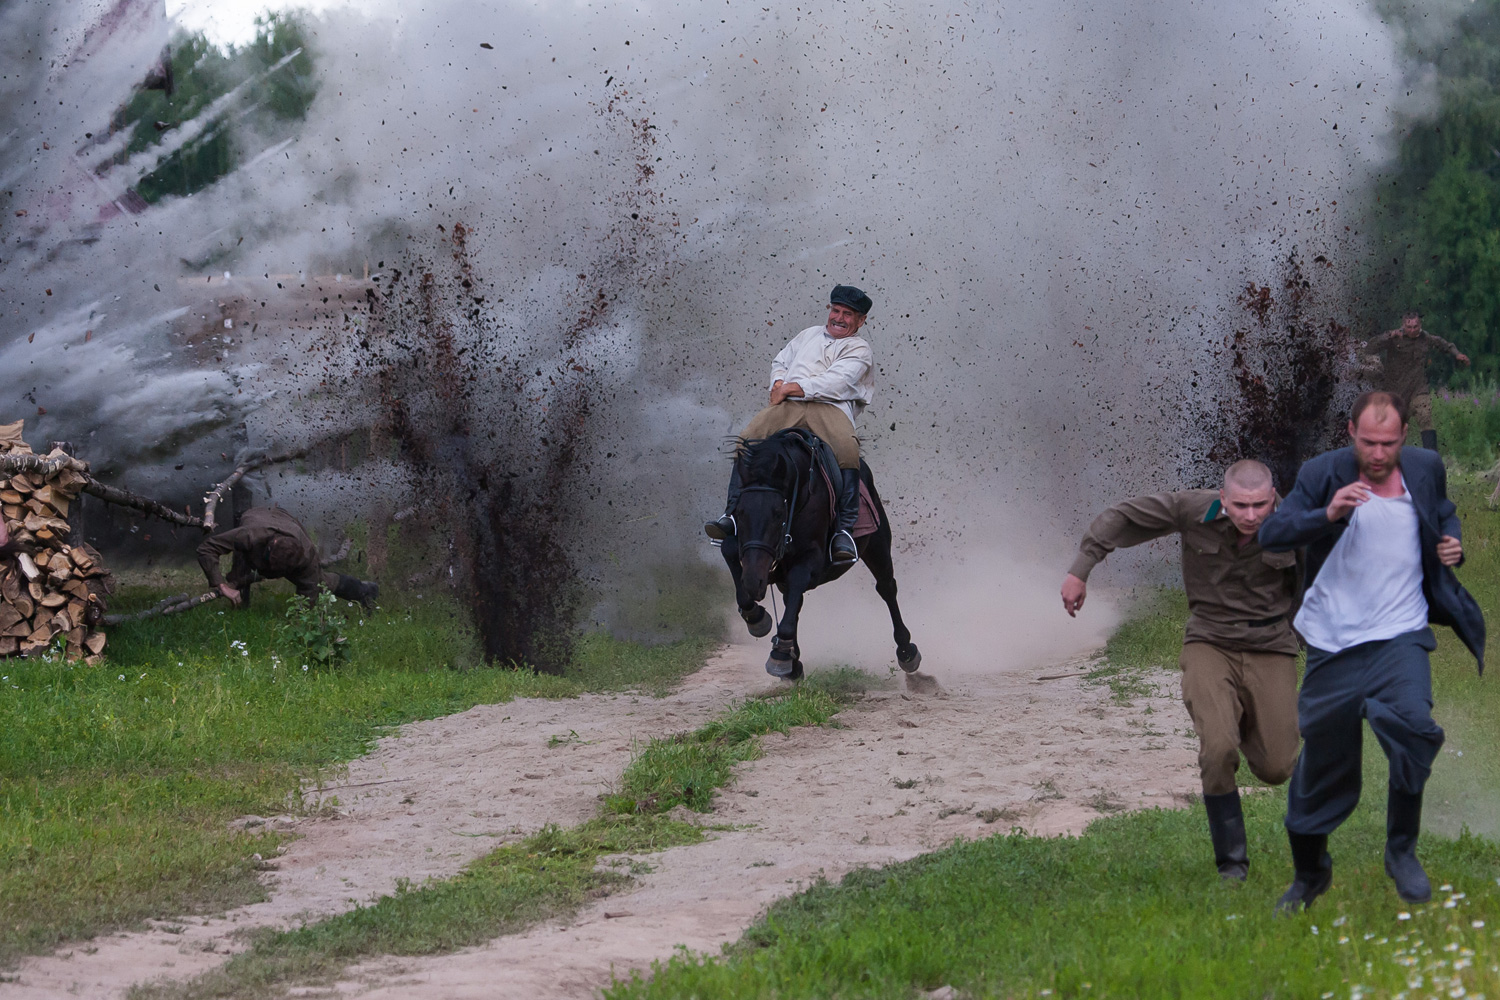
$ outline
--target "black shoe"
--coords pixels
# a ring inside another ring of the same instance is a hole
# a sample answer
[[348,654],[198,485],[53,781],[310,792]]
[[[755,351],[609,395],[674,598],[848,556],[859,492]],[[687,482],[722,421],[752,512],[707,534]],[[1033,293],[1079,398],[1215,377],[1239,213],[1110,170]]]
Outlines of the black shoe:
[[1247,841],[1240,798],[1237,791],[1216,795],[1204,794],[1203,799],[1209,821],[1210,832],[1215,854],[1215,861],[1220,877],[1226,881],[1245,882],[1248,872]]
[[1331,884],[1332,866],[1331,859],[1326,850],[1327,836],[1294,834],[1289,831],[1288,835],[1294,863],[1295,876],[1294,881],[1276,904],[1274,913],[1279,916],[1288,916],[1296,914],[1308,908],[1316,899],[1327,891]]
[[1415,852],[1420,826],[1422,795],[1405,793],[1391,789],[1388,796],[1387,837],[1384,858],[1386,873],[1394,880],[1398,896],[1407,903],[1426,903],[1432,899],[1431,884]]
[[1437,439],[1435,430],[1424,430],[1420,432],[1422,447],[1428,450],[1438,451]]
[[736,535],[736,524],[731,514],[725,514],[716,520],[705,522],[704,529],[709,538],[718,541],[723,541]]

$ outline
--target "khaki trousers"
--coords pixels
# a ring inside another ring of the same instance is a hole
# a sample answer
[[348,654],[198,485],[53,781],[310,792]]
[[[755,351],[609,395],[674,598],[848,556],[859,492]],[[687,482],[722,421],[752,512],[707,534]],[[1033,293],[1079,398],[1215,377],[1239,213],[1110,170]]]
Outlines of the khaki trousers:
[[796,427],[809,430],[832,448],[840,468],[857,470],[859,466],[859,444],[848,416],[838,407],[831,403],[790,399],[761,410],[745,428],[741,436],[746,440],[761,440],[779,431]]
[[1235,776],[1242,753],[1254,776],[1271,785],[1281,784],[1291,775],[1297,758],[1299,740],[1295,657],[1290,654],[1229,650],[1204,642],[1185,643],[1180,657],[1183,699],[1200,741],[1199,762],[1204,795],[1228,794],[1236,789]]
[[1420,431],[1429,431],[1434,429],[1430,393],[1425,390],[1412,396],[1408,402],[1408,416],[1409,424]]

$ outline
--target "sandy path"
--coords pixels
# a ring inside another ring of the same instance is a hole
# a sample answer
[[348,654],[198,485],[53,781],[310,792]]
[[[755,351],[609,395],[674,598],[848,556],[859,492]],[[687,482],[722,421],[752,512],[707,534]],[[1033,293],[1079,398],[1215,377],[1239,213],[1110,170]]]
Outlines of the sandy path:
[[[840,714],[842,728],[802,729],[766,740],[764,758],[743,766],[706,821],[736,825],[707,842],[643,857],[655,870],[569,920],[443,958],[375,961],[352,971],[337,993],[365,997],[586,997],[616,976],[669,956],[677,945],[708,951],[736,938],[767,904],[820,874],[834,879],[852,868],[911,857],[962,836],[974,839],[1017,826],[1039,833],[1076,832],[1103,811],[1174,804],[1197,787],[1193,745],[1185,710],[1170,695],[1116,707],[1105,689],[1083,687],[1075,675],[1082,663],[1022,655],[1001,668],[918,680],[872,693]],[[117,934],[21,964],[17,978],[0,986],[1,998],[121,997],[130,984],[158,977],[185,978],[211,967],[240,946],[238,931],[338,912],[391,891],[398,877],[415,881],[452,874],[472,858],[548,823],[575,824],[595,813],[598,795],[619,776],[634,740],[695,727],[734,700],[776,685],[764,674],[761,645],[731,645],[665,700],[625,695],[480,706],[458,715],[411,725],[350,766],[344,780],[320,793],[337,799],[337,815],[291,822],[299,834],[267,874],[271,900],[215,917],[163,922],[148,932]],[[1003,811],[992,826],[975,815],[984,810]]]

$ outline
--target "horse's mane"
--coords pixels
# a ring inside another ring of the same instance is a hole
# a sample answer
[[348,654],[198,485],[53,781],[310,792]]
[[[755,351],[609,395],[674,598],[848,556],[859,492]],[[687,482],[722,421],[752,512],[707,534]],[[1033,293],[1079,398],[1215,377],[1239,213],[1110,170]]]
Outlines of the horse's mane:
[[746,486],[753,485],[773,486],[779,489],[786,487],[798,468],[799,456],[808,455],[804,439],[797,430],[781,430],[764,439],[754,440],[739,439],[736,444],[736,461],[739,467],[741,483]]

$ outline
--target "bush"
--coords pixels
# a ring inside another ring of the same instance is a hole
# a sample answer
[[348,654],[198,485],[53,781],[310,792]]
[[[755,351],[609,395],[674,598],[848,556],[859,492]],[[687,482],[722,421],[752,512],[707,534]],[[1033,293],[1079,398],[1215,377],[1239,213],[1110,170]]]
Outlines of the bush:
[[288,601],[283,621],[277,627],[278,645],[290,656],[318,666],[335,666],[343,661],[347,651],[347,637],[344,633],[346,621],[337,598],[328,590],[320,590],[316,599],[311,601],[299,596]]

